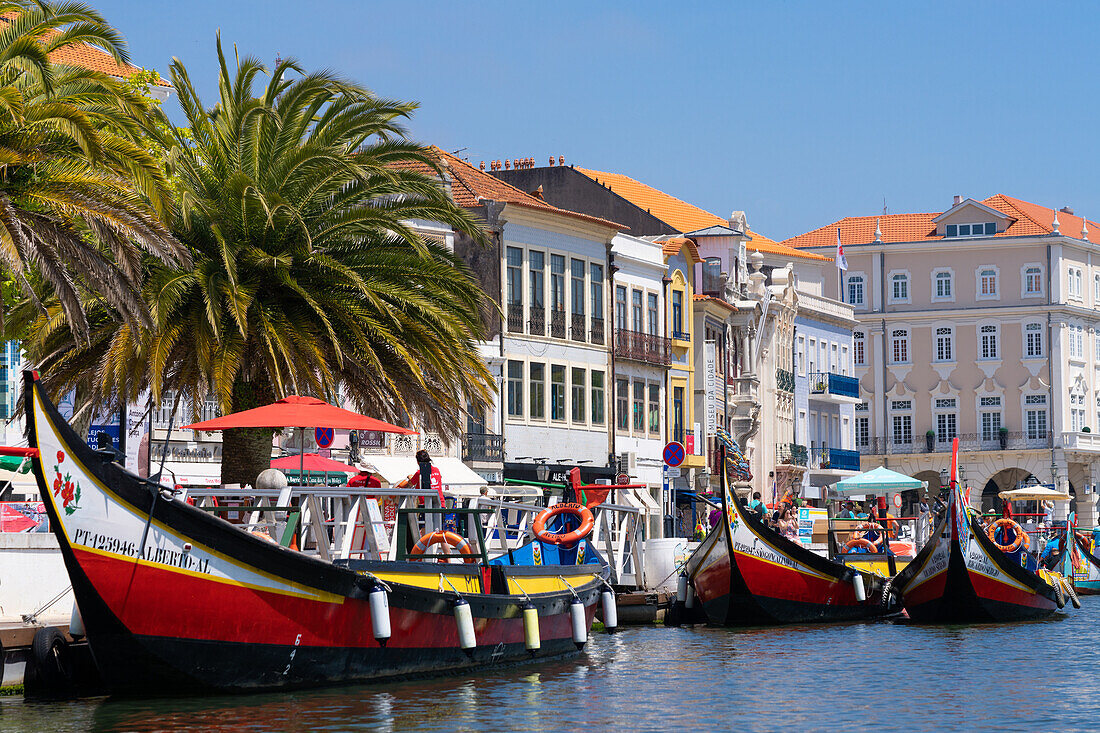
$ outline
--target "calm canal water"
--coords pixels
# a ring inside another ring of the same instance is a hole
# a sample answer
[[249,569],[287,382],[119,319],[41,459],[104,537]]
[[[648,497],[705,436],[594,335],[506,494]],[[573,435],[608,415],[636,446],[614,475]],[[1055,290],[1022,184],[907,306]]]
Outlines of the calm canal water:
[[412,683],[279,694],[145,700],[88,700],[63,703],[32,703],[10,698],[0,702],[0,730],[58,733],[73,731],[338,731],[361,730],[477,731],[638,730],[860,730],[1078,730],[1100,725],[1100,598],[1084,599],[1085,607],[1041,622],[1002,626],[920,627],[889,622],[741,630],[702,628],[629,628],[612,635],[594,634],[585,654],[566,662]]

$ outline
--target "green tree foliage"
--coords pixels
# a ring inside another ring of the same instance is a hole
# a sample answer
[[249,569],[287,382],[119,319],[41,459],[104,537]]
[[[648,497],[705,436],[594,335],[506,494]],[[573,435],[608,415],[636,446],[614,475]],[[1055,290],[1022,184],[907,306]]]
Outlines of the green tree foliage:
[[[329,72],[304,73],[292,59],[277,64],[262,87],[263,64],[250,57],[238,58],[232,69],[218,42],[219,97],[213,108],[203,105],[183,64],[176,59],[170,73],[188,124],[179,131],[156,109],[148,129],[163,148],[177,196],[169,218],[172,233],[189,248],[194,266],[170,268],[149,257],[143,293],[154,324],[147,329],[101,302],[91,307],[91,343],[81,344],[55,304],[46,314],[36,316],[28,349],[57,393],[76,388],[94,405],[117,404],[149,387],[155,399],[172,389],[196,406],[212,395],[225,412],[295,392],[333,400],[343,393],[361,410],[390,421],[416,420],[428,428],[457,433],[466,401],[486,402],[495,383],[477,353],[484,295],[466,267],[443,244],[423,239],[408,223],[414,220],[438,221],[483,242],[485,238],[476,221],[450,199],[435,178],[417,171],[437,166],[429,150],[407,139],[401,125],[416,105],[382,99]],[[243,465],[222,465],[224,482],[251,482],[270,457],[270,436],[245,442],[228,432],[223,453]]]

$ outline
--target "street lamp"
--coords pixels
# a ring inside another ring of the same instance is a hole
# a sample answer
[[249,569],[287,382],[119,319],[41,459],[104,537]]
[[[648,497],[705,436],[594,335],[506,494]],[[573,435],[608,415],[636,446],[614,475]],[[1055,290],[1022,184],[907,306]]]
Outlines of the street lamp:
[[544,462],[536,466],[536,476],[538,481],[544,483],[548,480],[550,473],[550,467]]
[[1052,489],[1057,490],[1058,474],[1058,467],[1056,463],[1052,457],[1051,469],[1052,485]]

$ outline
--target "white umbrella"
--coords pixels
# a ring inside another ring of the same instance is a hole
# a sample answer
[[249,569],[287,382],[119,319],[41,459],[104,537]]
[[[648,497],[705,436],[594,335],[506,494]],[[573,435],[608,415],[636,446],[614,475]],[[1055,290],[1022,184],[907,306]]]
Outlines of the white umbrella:
[[1027,486],[1019,488],[1000,492],[999,496],[1002,500],[1017,501],[1043,501],[1047,500],[1058,501],[1069,501],[1072,497],[1067,493],[1042,486]]

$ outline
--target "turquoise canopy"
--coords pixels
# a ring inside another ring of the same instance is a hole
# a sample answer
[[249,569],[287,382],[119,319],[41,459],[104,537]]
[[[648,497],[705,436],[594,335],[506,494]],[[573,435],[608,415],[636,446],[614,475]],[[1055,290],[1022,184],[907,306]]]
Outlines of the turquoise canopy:
[[877,495],[922,488],[924,482],[883,467],[878,467],[872,470],[850,478],[839,481],[835,485],[836,492],[841,495]]

